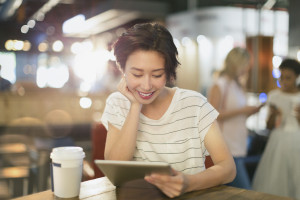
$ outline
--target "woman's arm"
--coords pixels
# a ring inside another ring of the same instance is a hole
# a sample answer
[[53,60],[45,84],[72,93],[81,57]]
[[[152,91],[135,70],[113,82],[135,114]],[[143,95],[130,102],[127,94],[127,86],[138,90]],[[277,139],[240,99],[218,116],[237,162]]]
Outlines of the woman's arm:
[[188,186],[186,191],[190,191],[203,189],[211,187],[222,184],[230,183],[235,178],[236,172],[235,164],[232,156],[229,150],[221,133],[217,123],[216,122],[210,127],[209,131],[205,137],[204,143],[215,165],[211,167],[202,172],[195,175],[187,175],[188,181]]
[[244,115],[249,116],[259,111],[262,106],[245,106],[240,108],[229,110],[224,110],[222,107],[222,101],[224,101],[224,97],[222,97],[221,91],[218,85],[215,84],[211,89],[208,96],[208,100],[213,107],[219,112],[218,120],[221,121],[226,120],[239,115]]
[[174,170],[174,176],[161,175],[157,174],[153,174],[145,177],[145,180],[155,185],[165,194],[170,197],[174,197],[178,196],[183,193],[196,190],[199,190],[223,184],[230,182],[235,178],[236,172],[235,164],[232,156],[225,142],[218,126],[216,122],[211,126],[205,138],[204,142],[206,147],[215,165],[199,173],[192,175],[188,175]]
[[132,160],[136,145],[136,140],[138,129],[139,116],[141,111],[141,104],[136,101],[134,97],[128,89],[126,83],[125,78],[122,78],[118,86],[119,91],[127,97],[131,101],[131,105],[130,109],[123,126],[120,130],[115,127],[109,123],[104,155],[105,159],[110,160]]

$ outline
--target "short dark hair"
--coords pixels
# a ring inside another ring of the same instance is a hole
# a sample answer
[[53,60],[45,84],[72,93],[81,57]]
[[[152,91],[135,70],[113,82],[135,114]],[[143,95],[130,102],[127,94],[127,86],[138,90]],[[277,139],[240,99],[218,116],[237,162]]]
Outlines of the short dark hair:
[[165,60],[165,70],[167,81],[169,83],[173,77],[174,81],[176,78],[176,67],[180,64],[177,59],[178,53],[177,49],[174,43],[173,38],[171,34],[164,26],[157,23],[140,23],[142,24],[137,24],[130,28],[118,38],[116,42],[113,44],[114,54],[116,58],[117,63],[124,71],[128,57],[134,52],[138,50],[153,51],[159,52],[163,56]]
[[288,58],[287,58],[283,60],[279,67],[280,70],[285,69],[289,69],[293,71],[297,76],[300,75],[300,63],[294,59]]

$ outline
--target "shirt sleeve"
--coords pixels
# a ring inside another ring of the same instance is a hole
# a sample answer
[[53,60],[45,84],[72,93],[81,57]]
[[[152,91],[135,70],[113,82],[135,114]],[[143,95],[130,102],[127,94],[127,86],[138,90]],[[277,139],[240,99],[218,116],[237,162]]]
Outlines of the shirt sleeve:
[[113,93],[107,98],[105,108],[101,118],[101,121],[107,130],[108,130],[108,123],[112,124],[114,126],[119,129],[121,129],[124,123],[126,114],[124,112],[124,108],[122,108],[122,101],[120,97],[115,93]]
[[209,154],[209,153],[206,149],[204,142],[205,137],[208,132],[209,129],[218,116],[219,114],[217,110],[206,100],[201,107],[199,115],[199,122],[198,126],[200,135],[201,144],[203,155],[204,156],[210,155]]

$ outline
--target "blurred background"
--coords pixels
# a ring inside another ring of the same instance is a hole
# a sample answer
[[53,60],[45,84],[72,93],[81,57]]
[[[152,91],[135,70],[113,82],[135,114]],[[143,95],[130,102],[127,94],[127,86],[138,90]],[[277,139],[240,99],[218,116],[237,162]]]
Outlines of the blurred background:
[[[179,58],[181,65],[178,70],[177,86],[198,91],[205,95],[213,80],[214,72],[220,69],[227,53],[235,46],[247,47],[253,55],[253,65],[247,80],[248,104],[258,104],[265,101],[270,90],[278,87],[279,72],[278,67],[285,57],[300,59],[300,33],[299,18],[300,1],[296,0],[121,0],[0,0],[0,75],[12,83],[11,89],[0,92],[0,144],[5,146],[0,150],[0,187],[3,197],[17,196],[47,189],[49,188],[49,153],[53,147],[69,145],[82,146],[87,155],[86,161],[90,161],[93,156],[93,132],[100,120],[107,95],[116,89],[120,74],[116,67],[111,45],[118,36],[135,23],[156,21],[165,25],[172,34],[179,52]],[[263,111],[249,119],[247,125],[250,131],[262,132],[265,128],[264,115]],[[20,176],[11,177],[11,171],[4,173],[4,169],[17,166],[26,167],[16,169]],[[6,146],[7,143],[23,145],[14,148],[17,152]],[[86,172],[92,177],[92,170]]]

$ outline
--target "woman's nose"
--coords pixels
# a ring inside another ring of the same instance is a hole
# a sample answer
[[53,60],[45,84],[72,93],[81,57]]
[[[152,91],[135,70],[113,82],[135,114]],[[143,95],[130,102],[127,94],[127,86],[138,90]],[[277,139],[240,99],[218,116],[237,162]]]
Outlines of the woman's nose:
[[142,83],[141,86],[142,84],[142,89],[146,91],[148,91],[152,89],[152,87],[151,78],[149,76],[145,76],[143,80],[142,79]]

